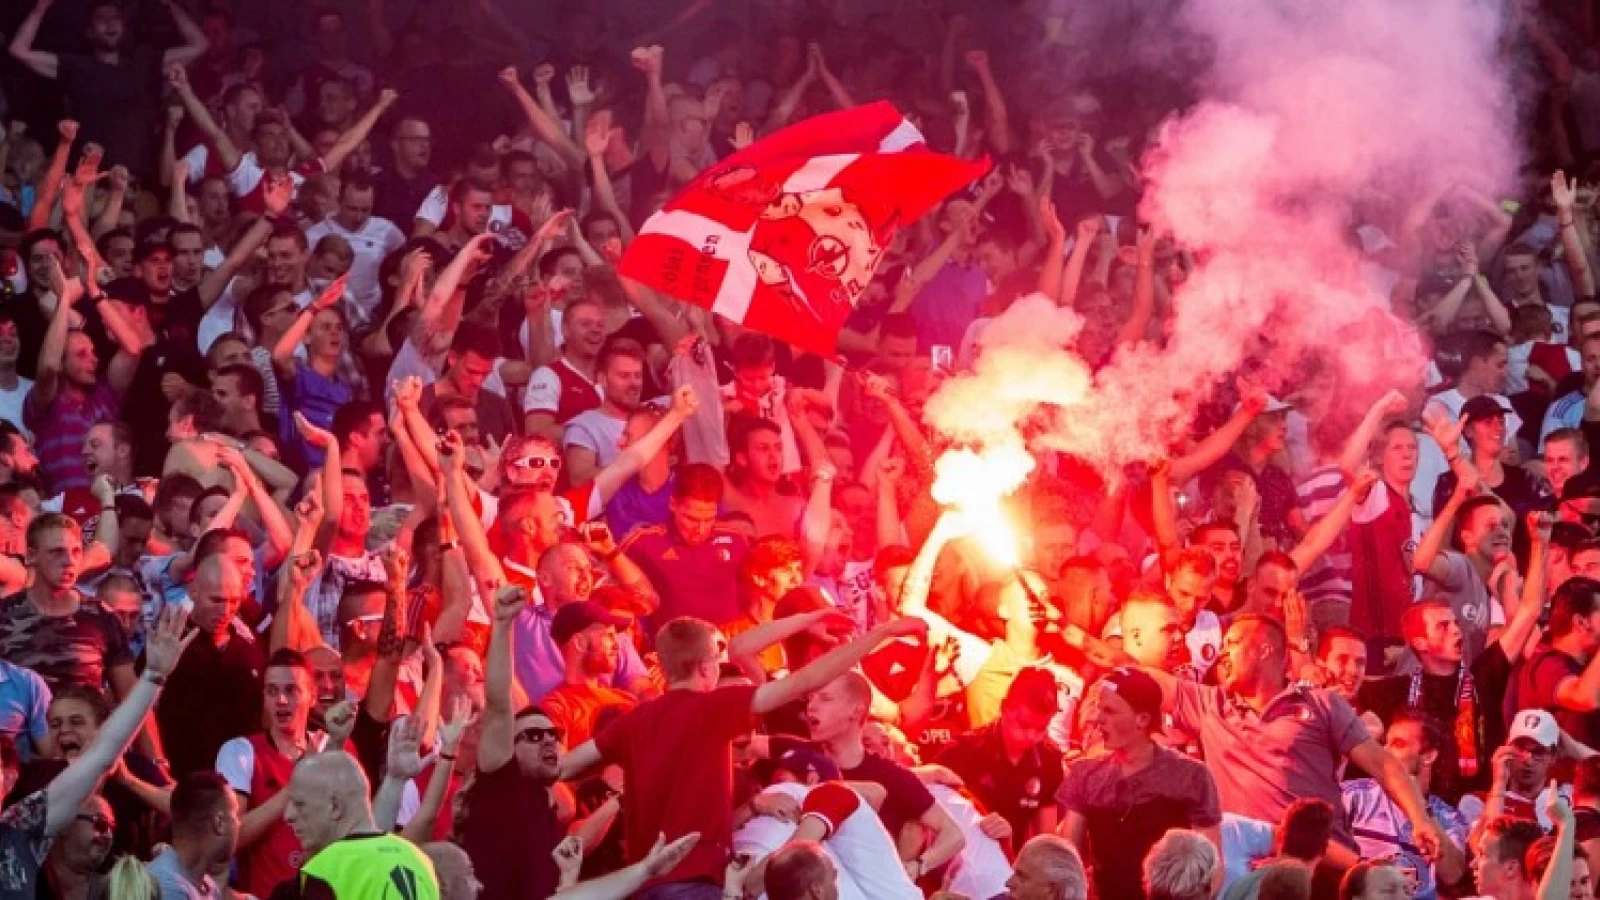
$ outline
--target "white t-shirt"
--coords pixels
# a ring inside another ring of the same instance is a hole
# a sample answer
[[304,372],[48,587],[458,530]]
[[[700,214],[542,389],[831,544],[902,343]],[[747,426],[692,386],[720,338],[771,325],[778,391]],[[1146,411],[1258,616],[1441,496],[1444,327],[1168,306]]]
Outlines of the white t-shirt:
[[398,227],[387,219],[371,215],[358,231],[350,231],[331,216],[307,229],[306,236],[312,250],[322,238],[331,234],[343,237],[353,249],[353,259],[348,274],[347,293],[368,320],[382,298],[379,280],[379,268],[384,258],[404,244],[405,236]]
[[[910,880],[901,863],[893,841],[876,811],[864,800],[850,791],[856,801],[853,809],[838,819],[816,812],[804,812],[802,818],[815,817],[824,823],[828,831],[821,844],[838,868],[840,896],[876,900],[921,900],[922,893]],[[734,835],[735,851],[770,854],[785,843],[794,832],[796,825],[755,817]],[[851,790],[840,783],[829,783],[813,787],[792,783],[770,785],[763,793],[784,793],[802,804],[817,790]]]
[[951,865],[949,890],[959,895],[975,898],[999,897],[1006,893],[1006,884],[1012,874],[1012,867],[1000,845],[982,832],[978,825],[983,816],[970,800],[958,792],[944,785],[927,785],[929,792],[960,829],[966,844]]
[[33,380],[18,375],[18,382],[15,388],[8,390],[0,388],[0,418],[11,423],[31,442],[34,437],[23,421],[23,406],[34,384]]

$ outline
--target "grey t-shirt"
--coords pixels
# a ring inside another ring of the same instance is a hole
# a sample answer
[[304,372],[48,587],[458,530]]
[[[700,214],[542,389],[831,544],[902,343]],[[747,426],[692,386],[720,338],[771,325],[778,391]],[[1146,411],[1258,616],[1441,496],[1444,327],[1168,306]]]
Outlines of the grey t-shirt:
[[203,877],[201,884],[197,885],[183,872],[177,853],[169,846],[153,859],[146,869],[158,885],[160,900],[209,900],[217,895],[217,886],[209,875]]
[[1455,551],[1441,551],[1440,558],[1446,567],[1446,574],[1435,595],[1448,602],[1456,614],[1465,641],[1464,658],[1470,665],[1485,649],[1488,631],[1492,625],[1505,624],[1504,613],[1498,600],[1491,598],[1483,579],[1465,554]]
[[[1343,797],[1338,774],[1340,760],[1371,736],[1346,701],[1324,689],[1292,684],[1266,704],[1261,714],[1228,696],[1222,688],[1178,681],[1172,716],[1175,727],[1198,736],[1225,812],[1275,824],[1293,801],[1302,797],[1320,797],[1336,810],[1342,808]],[[1353,843],[1347,824],[1341,818],[1335,821],[1336,832],[1346,846]]]
[[607,414],[602,409],[592,409],[579,414],[570,420],[565,426],[562,442],[563,448],[576,445],[589,449],[596,454],[598,466],[607,466],[619,456],[621,451],[620,443],[626,422]]

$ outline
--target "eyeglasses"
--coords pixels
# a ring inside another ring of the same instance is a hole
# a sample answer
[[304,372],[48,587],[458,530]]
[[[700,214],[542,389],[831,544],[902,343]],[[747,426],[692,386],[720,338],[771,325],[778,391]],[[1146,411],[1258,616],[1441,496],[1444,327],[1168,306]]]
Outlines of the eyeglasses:
[[74,820],[89,823],[96,833],[109,834],[114,830],[115,824],[113,820],[105,816],[89,814],[78,814]]
[[538,743],[548,741],[559,743],[562,739],[564,732],[560,727],[546,727],[534,726],[518,732],[514,739],[514,743]]
[[548,467],[553,470],[561,470],[563,462],[560,457],[550,457],[535,455],[516,459],[511,461],[510,465],[517,468],[523,468],[537,470]]

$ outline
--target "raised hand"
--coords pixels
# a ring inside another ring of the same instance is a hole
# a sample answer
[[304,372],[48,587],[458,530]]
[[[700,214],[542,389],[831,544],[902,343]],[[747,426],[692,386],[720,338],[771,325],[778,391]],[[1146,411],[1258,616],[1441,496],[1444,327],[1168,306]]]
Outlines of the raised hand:
[[552,64],[544,63],[535,67],[533,74],[534,83],[539,90],[548,90],[556,75],[556,69]]
[[419,776],[435,758],[434,753],[425,757],[420,754],[420,729],[413,716],[405,716],[394,723],[390,733],[386,758],[386,777],[404,781]]
[[664,49],[656,44],[648,47],[635,48],[631,54],[631,63],[648,76],[657,78],[661,75],[664,56]]
[[749,122],[738,122],[735,127],[731,142],[732,146],[737,150],[741,150],[754,142],[754,130]]
[[518,71],[515,66],[508,66],[501,69],[498,73],[498,78],[501,83],[508,88],[519,91],[522,87]]
[[574,65],[567,71],[566,78],[569,99],[574,107],[581,107],[591,105],[596,98],[590,84],[588,66]]
[[344,296],[349,276],[347,272],[335,278],[315,299],[312,304],[315,309],[319,311],[330,309],[336,306]]
[[313,529],[319,526],[324,516],[324,511],[320,490],[309,489],[294,510],[299,527]]
[[956,120],[961,121],[970,119],[970,103],[967,94],[963,91],[951,91],[950,98],[953,115]]
[[965,58],[966,65],[980,75],[987,73],[990,67],[989,57],[985,50],[975,49],[966,51]]
[[497,622],[504,624],[510,624],[527,605],[527,592],[521,587],[507,584],[501,586],[496,590],[494,598],[494,615]]
[[441,753],[445,755],[454,755],[472,719],[472,701],[466,694],[458,694],[452,699],[448,717],[439,726],[439,738]]
[[882,459],[879,466],[879,478],[881,482],[889,486],[897,485],[905,475],[906,467],[905,460],[899,456],[889,455]]
[[551,853],[558,868],[561,884],[568,887],[577,882],[583,861],[583,841],[578,835],[569,835],[560,842]]
[[584,144],[587,154],[592,157],[599,157],[603,155],[610,142],[612,129],[612,114],[610,110],[599,110],[592,114],[585,124]]
[[275,218],[283,216],[287,211],[293,199],[295,192],[295,186],[291,177],[285,176],[280,178],[264,177],[263,192],[263,202],[265,210],[268,216]]
[[292,564],[288,572],[291,589],[301,595],[315,579],[322,565],[322,560],[319,552],[313,548],[295,556],[292,560]]
[[410,571],[410,554],[397,544],[391,543],[384,548],[380,555],[382,564],[389,584],[402,589]]
[[1458,446],[1464,425],[1441,407],[1430,404],[1422,413],[1424,431],[1435,440],[1443,451],[1448,453],[1450,448]]
[[298,432],[302,438],[311,447],[324,450],[333,445],[333,438],[330,432],[312,423],[301,413],[297,411],[293,415],[294,423]]
[[408,376],[393,382],[392,397],[397,408],[407,412],[420,410],[420,399],[423,392],[423,386],[420,378],[416,376]]
[[168,676],[173,672],[184,650],[199,634],[198,630],[184,637],[184,632],[189,616],[188,609],[170,603],[163,610],[147,637],[145,672],[160,677]]
[[1014,165],[1009,168],[1007,175],[1007,187],[1026,200],[1034,195],[1035,183],[1032,172],[1023,165]]
[[76,120],[68,119],[58,120],[57,127],[58,134],[61,139],[70,143],[76,140],[79,130],[79,124]]
[[1569,182],[1563,170],[1556,170],[1551,177],[1551,191],[1554,202],[1558,210],[1564,213],[1570,213],[1577,201],[1577,182]]
[[683,418],[691,417],[699,409],[699,401],[692,386],[685,384],[674,390],[671,407],[671,411]]
[[978,828],[985,836],[997,841],[1003,841],[1012,837],[1013,830],[1008,820],[1003,816],[997,813],[990,813],[978,822]]
[[1050,242],[1060,244],[1064,243],[1066,238],[1066,230],[1058,215],[1052,199],[1047,194],[1039,197],[1038,202],[1038,207],[1041,226]]
[[324,715],[325,730],[328,736],[327,747],[338,748],[343,746],[353,732],[357,718],[356,705],[346,699],[337,703],[328,709]]

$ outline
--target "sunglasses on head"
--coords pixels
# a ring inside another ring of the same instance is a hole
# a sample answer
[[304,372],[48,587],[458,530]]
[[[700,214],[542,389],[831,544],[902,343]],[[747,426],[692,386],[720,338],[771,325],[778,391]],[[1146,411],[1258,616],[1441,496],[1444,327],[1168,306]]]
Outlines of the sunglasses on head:
[[562,740],[564,732],[561,728],[553,726],[549,727],[533,726],[517,732],[514,739],[514,743],[539,743],[547,740],[558,743]]

